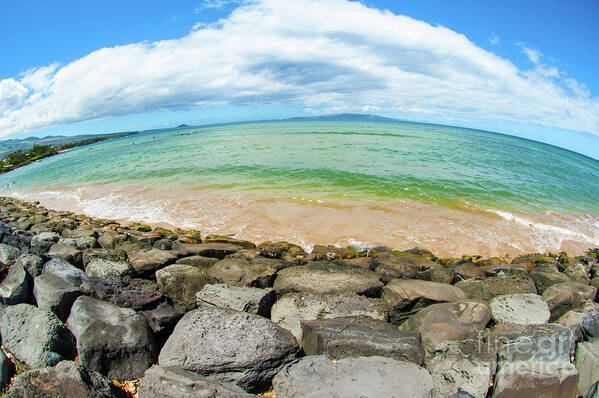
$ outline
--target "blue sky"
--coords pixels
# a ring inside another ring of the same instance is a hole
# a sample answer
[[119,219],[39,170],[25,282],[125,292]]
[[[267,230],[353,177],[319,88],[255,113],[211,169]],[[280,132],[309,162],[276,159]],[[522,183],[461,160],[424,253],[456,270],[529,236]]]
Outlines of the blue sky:
[[6,0],[0,6],[0,136],[96,133],[153,128],[174,125],[279,118],[337,112],[360,112],[492,130],[548,142],[599,158],[599,23],[599,4],[596,0],[504,2],[458,1],[365,1],[360,4],[336,0],[259,1],[247,4],[237,1],[107,1],[99,2]]

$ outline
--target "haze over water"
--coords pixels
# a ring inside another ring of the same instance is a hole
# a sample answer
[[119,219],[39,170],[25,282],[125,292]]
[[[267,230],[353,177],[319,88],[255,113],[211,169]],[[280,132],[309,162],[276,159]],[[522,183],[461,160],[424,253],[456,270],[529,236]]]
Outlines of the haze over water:
[[286,240],[309,247],[315,244],[329,244],[367,246],[381,245],[402,249],[421,245],[442,256],[469,254],[494,255],[516,255],[524,252],[565,250],[575,255],[599,244],[599,161],[551,146],[508,136],[452,127],[405,122],[296,120],[292,121],[248,123],[155,131],[78,148],[0,176],[1,194],[40,202],[49,208],[71,210],[93,216],[175,227],[196,228],[205,233],[232,234],[251,241]]

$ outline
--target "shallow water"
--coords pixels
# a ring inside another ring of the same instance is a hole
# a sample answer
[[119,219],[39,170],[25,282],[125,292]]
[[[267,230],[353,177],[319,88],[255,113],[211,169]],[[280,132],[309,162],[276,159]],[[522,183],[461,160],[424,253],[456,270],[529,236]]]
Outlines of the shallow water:
[[514,255],[529,251],[562,250],[577,254],[599,242],[599,162],[562,149],[513,137],[459,128],[406,122],[382,122],[284,121],[210,126],[198,128],[163,130],[78,148],[0,176],[1,194],[39,201],[50,208],[74,210],[94,216],[188,228],[197,228],[207,233],[227,233],[255,241],[279,239],[292,241],[309,248],[314,243],[364,246],[383,245],[398,248],[424,246],[443,256],[476,253],[484,255]]

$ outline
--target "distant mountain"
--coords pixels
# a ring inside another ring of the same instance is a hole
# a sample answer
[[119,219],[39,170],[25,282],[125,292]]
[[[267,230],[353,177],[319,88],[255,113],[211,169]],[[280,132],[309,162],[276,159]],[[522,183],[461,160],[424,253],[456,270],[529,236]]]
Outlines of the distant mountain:
[[389,118],[375,115],[366,114],[344,113],[339,114],[333,114],[317,116],[299,117],[294,117],[285,120],[312,120],[341,121],[384,121],[391,122],[400,121],[400,119]]
[[190,127],[189,125],[185,124],[181,124],[176,127],[178,128],[185,128]]

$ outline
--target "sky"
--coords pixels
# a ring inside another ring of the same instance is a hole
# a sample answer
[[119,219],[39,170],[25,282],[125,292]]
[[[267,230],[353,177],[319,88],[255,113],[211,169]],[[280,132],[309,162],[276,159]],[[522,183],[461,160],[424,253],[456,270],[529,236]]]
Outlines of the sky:
[[167,127],[184,123],[192,125],[349,112],[374,114],[411,120],[478,128],[521,136],[561,146],[599,159],[599,4],[598,0],[492,1],[438,0],[402,1],[290,0],[203,0],[167,2],[155,0],[84,2],[79,1],[3,0],[0,4],[0,138],[116,132]]

